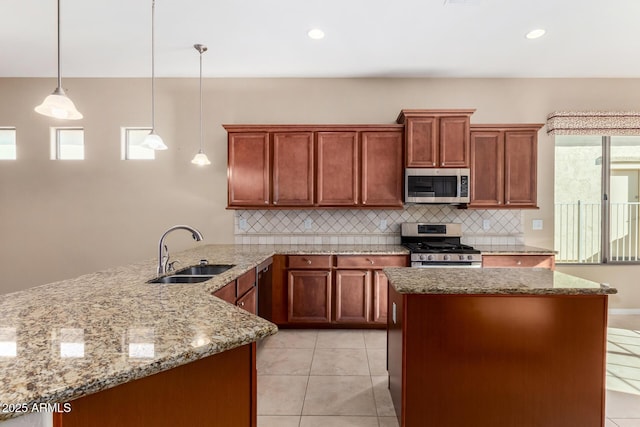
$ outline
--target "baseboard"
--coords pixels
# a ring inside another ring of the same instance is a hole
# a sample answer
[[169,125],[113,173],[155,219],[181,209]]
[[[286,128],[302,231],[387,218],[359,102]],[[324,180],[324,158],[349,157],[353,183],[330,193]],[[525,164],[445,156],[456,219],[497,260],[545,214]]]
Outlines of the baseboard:
[[608,312],[611,315],[640,315],[640,308],[633,308],[629,309],[609,309]]

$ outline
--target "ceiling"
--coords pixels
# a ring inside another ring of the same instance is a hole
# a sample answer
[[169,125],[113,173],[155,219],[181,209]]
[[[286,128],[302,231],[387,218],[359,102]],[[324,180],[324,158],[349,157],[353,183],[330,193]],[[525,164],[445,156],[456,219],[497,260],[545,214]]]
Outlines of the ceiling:
[[[156,75],[160,77],[198,77],[198,52],[192,47],[197,42],[209,47],[203,58],[203,74],[207,77],[640,77],[640,0],[254,0],[156,0]],[[150,77],[151,47],[151,0],[61,0],[62,76],[68,77]],[[56,77],[56,0],[0,0],[0,77]],[[319,27],[327,34],[323,41],[307,38],[308,29]],[[526,32],[539,27],[546,29],[546,35],[536,40],[525,39]]]

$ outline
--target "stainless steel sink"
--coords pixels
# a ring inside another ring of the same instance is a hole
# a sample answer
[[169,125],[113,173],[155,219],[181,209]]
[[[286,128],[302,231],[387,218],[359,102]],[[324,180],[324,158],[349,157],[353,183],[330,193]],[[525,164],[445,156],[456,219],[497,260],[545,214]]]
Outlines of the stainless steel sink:
[[177,271],[172,275],[207,275],[211,276],[219,274],[226,271],[235,266],[236,265],[232,265],[216,264],[215,265],[209,264],[204,265],[197,265],[189,267]]
[[163,283],[168,284],[166,283],[172,284],[171,283],[175,284],[180,283],[198,283],[203,282],[210,279],[215,276],[208,275],[210,276],[205,276],[201,275],[197,276],[179,275],[171,275],[157,278],[149,281],[148,283]]
[[167,284],[196,283],[204,282],[221,273],[235,266],[236,265],[216,264],[202,264],[198,265],[187,267],[177,271],[173,274],[153,279],[146,283],[163,283]]

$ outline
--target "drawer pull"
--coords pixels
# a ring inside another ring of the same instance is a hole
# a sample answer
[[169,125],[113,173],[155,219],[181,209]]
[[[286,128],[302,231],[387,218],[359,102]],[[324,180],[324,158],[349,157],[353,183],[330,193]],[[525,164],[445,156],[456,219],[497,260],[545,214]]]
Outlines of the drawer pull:
[[372,265],[374,264],[374,260],[368,258],[365,260],[370,261],[368,262]]
[[245,303],[246,302],[242,301],[237,304],[241,307],[244,307]]
[[520,260],[519,259],[516,263],[516,265],[522,265],[522,261]]
[[310,265],[312,264],[312,261],[309,259],[305,259],[307,264]]

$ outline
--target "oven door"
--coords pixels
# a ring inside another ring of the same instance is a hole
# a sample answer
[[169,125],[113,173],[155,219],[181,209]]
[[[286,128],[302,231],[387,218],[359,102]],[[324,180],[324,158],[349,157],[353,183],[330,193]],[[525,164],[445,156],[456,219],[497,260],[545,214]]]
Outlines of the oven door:
[[411,261],[411,268],[481,268],[483,263],[474,261],[472,262],[453,262],[449,263],[443,262],[416,261],[415,261]]

